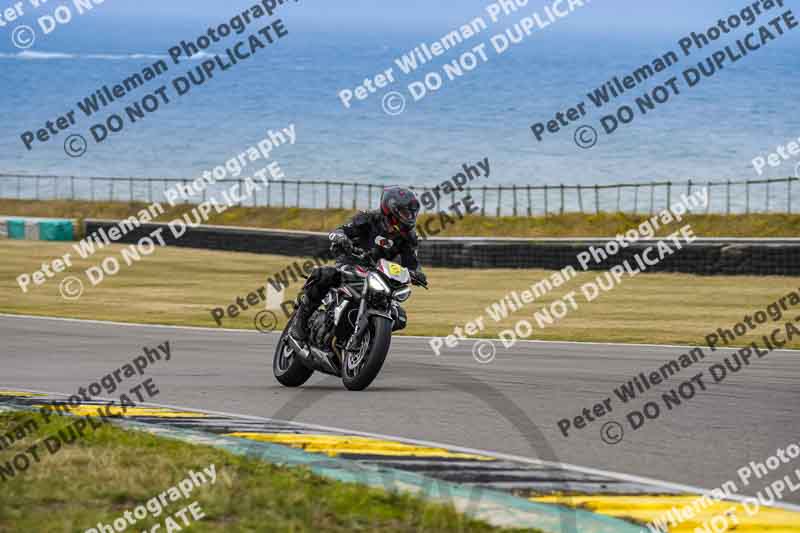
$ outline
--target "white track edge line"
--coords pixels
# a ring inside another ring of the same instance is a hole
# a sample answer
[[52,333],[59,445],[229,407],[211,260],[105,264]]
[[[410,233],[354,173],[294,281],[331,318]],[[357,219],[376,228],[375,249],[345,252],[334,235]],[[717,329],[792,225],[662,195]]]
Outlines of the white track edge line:
[[109,321],[89,319],[84,319],[65,317],[56,317],[32,315],[0,313],[0,317],[9,318],[48,320],[70,322],[83,322],[93,324],[138,327],[165,328],[228,332],[235,333],[264,334],[257,331],[246,329],[217,328],[197,326],[155,324]]
[[[244,329],[219,328],[179,325],[166,325],[109,321],[63,317],[54,317],[31,315],[0,313],[0,317],[62,321],[73,322],[82,322],[94,324],[139,327],[168,328],[207,331],[211,331],[265,335],[279,335],[277,331],[266,333]],[[622,343],[587,341],[544,340],[538,339],[520,339],[515,342],[551,344],[570,344],[585,345],[646,347],[683,348],[693,348],[696,346],[688,345],[656,344],[636,343]],[[431,339],[440,337],[408,335],[397,335],[395,339]],[[469,341],[478,341],[485,340],[503,342],[498,338],[470,338]],[[774,351],[789,352],[800,352],[800,349],[778,349]],[[741,347],[718,347],[717,350],[737,350]]]

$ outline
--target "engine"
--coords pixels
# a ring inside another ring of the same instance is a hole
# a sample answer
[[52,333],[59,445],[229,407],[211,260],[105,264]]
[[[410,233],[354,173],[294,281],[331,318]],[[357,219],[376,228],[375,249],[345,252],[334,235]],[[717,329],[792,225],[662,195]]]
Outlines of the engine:
[[311,343],[318,348],[325,350],[330,350],[330,342],[334,334],[334,306],[329,304],[324,307],[316,311],[312,316],[309,322],[309,330]]

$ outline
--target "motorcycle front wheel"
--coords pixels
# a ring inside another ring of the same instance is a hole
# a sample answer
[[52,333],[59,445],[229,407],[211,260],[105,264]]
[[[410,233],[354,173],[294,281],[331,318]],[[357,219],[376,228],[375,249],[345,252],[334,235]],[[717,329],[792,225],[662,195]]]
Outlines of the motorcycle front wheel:
[[345,352],[342,367],[342,381],[347,389],[353,391],[360,391],[366,389],[377,376],[383,365],[389,350],[391,339],[392,324],[391,320],[382,317],[372,316],[369,322],[368,329],[364,333],[361,344],[358,350],[354,352]]

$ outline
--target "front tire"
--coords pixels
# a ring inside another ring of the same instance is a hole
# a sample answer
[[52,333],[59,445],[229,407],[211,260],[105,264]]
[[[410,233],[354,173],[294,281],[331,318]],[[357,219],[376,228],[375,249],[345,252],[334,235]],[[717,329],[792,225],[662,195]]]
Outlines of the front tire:
[[310,378],[314,371],[306,367],[294,351],[287,338],[291,329],[292,324],[295,317],[293,316],[288,322],[280,338],[276,347],[273,359],[273,373],[278,382],[287,387],[298,387],[302,385]]
[[382,317],[372,317],[362,340],[362,348],[358,354],[350,353],[345,353],[345,359],[342,366],[342,381],[347,389],[353,391],[360,391],[366,389],[373,381],[381,370],[390,347],[392,326],[392,321]]

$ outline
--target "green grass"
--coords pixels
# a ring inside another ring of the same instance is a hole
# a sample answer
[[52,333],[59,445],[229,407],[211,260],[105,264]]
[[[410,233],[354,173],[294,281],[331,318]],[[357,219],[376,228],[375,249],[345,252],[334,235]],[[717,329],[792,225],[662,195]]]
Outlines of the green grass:
[[[604,237],[613,236],[638,225],[649,217],[645,215],[634,215],[623,213],[602,213],[594,215],[572,214],[530,217],[491,217],[469,216],[446,228],[439,236],[538,237]],[[298,209],[292,208],[229,208],[222,214],[213,213],[209,224],[327,232],[346,221],[355,212],[351,210]],[[684,220],[692,225],[695,234],[701,237],[800,237],[800,215],[754,214],[750,215],[688,215]],[[144,203],[109,202],[5,200],[0,199],[0,215],[33,216],[82,219],[87,218],[115,219],[126,218],[148,206]],[[165,204],[167,211],[159,220],[170,221],[185,213],[191,206],[179,205],[173,208]],[[657,233],[664,236],[674,230],[663,228]],[[440,226],[437,221],[431,226],[435,232]],[[429,215],[423,215],[419,223],[424,224]]]
[[[0,240],[0,312],[146,323],[217,327],[210,314],[211,308],[224,307],[265,285],[266,277],[299,259],[291,257],[165,247],[127,268],[120,258],[121,245],[115,245],[99,251],[89,260],[77,260],[72,269],[23,294],[14,280],[21,272],[33,272],[44,263],[73,249],[69,243]],[[680,274],[644,274],[624,279],[619,286],[588,303],[578,296],[579,308],[546,329],[536,329],[532,339],[702,345],[704,336],[720,327],[731,328],[738,321],[800,287],[800,278],[759,276],[700,276]],[[497,323],[489,318],[484,309],[513,290],[520,292],[553,273],[545,270],[477,269],[454,269],[426,268],[431,290],[415,289],[406,306],[410,325],[400,334],[419,335],[448,335],[454,328],[483,315],[487,326],[480,336],[493,337],[522,318],[531,320],[534,312],[603,273],[586,271],[519,312]],[[123,266],[118,274],[91,288],[82,271],[113,254]],[[59,281],[69,274],[82,277],[86,289],[79,301],[66,301],[59,297]],[[255,314],[265,306],[262,302],[233,318],[224,318],[222,327],[252,329]],[[779,325],[774,321],[737,340],[740,345],[756,340]],[[286,291],[284,299],[293,299],[302,285],[296,282]],[[800,348],[800,339],[794,338],[787,347]],[[282,313],[278,313],[281,327],[286,323]],[[798,316],[797,308],[786,319]]]
[[[29,468],[12,479],[0,482],[0,532],[64,532],[85,531],[100,522],[106,524],[150,500],[187,477],[189,470],[198,471],[215,464],[217,481],[195,489],[188,498],[170,503],[158,518],[150,517],[129,527],[128,531],[144,531],[159,522],[165,530],[164,519],[196,500],[206,517],[189,525],[192,532],[248,532],[253,531],[300,532],[323,531],[327,532],[380,531],[389,533],[416,532],[490,532],[496,529],[458,514],[452,507],[431,503],[409,496],[332,481],[315,475],[306,469],[280,467],[206,446],[198,446],[105,425],[53,454],[40,453],[41,463],[32,462]],[[40,423],[40,416],[20,413],[0,414],[0,435],[33,416],[39,425],[36,433],[0,452],[0,465],[70,423],[75,419],[54,417],[49,424]]]

